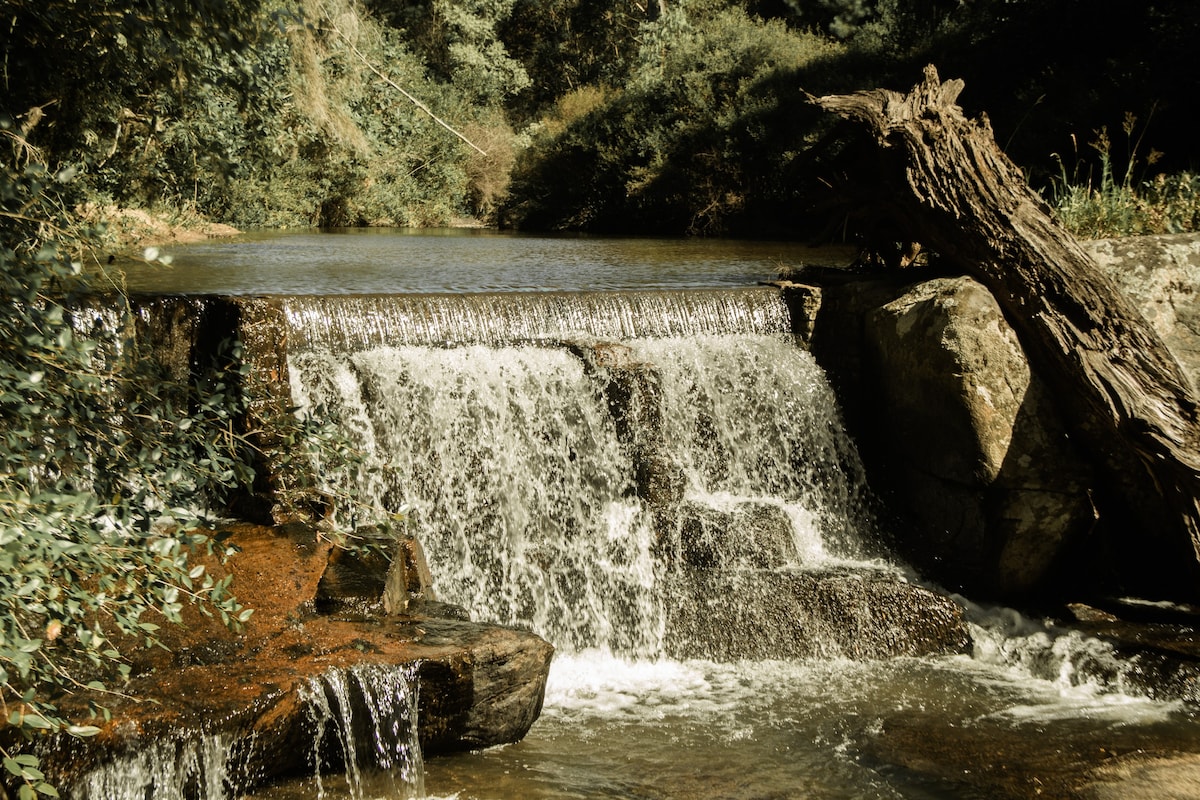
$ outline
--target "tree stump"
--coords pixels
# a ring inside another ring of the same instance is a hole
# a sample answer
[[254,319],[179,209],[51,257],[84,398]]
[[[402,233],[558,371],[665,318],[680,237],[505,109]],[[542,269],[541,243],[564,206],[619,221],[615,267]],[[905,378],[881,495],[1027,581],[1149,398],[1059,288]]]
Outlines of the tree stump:
[[935,67],[928,66],[923,81],[907,94],[878,90],[808,99],[823,108],[864,127],[879,158],[871,172],[878,213],[988,287],[1004,310],[1035,369],[1056,389],[1074,423],[1073,433],[1105,468],[1112,484],[1138,510],[1153,505],[1173,531],[1168,532],[1189,556],[1193,581],[1200,568],[1200,412],[1179,364],[1134,306],[1098,268],[1071,234],[1056,224],[1046,203],[1029,187],[1020,170],[996,145],[987,117],[968,121],[956,101],[965,84],[960,80],[940,81]]

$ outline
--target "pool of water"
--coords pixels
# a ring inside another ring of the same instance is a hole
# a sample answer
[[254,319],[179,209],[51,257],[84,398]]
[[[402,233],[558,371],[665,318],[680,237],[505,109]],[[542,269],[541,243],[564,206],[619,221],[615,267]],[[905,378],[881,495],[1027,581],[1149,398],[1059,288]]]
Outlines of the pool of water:
[[[544,713],[525,739],[517,744],[425,760],[424,797],[463,800],[602,800],[622,798],[654,800],[911,799],[1108,797],[1105,791],[1131,791],[1106,782],[1105,766],[1200,748],[1200,724],[1188,707],[1117,694],[1096,686],[1033,677],[1021,671],[966,656],[882,661],[631,662],[591,652],[557,658],[551,672]],[[351,787],[338,776],[325,776],[321,795],[329,800],[409,797],[383,781]],[[295,800],[318,797],[316,781],[308,778],[252,794],[253,800]],[[1197,797],[1169,792],[1155,797]]]
[[541,236],[473,229],[442,230],[361,228],[335,231],[271,232],[244,234],[233,238],[160,248],[171,260],[171,266],[124,264],[128,288],[135,292],[236,294],[360,294],[519,291],[572,291],[653,288],[686,288],[745,285],[775,278],[780,268],[806,264],[843,265],[852,261],[854,251],[844,248],[812,248],[800,243],[701,239],[615,238],[573,235]]

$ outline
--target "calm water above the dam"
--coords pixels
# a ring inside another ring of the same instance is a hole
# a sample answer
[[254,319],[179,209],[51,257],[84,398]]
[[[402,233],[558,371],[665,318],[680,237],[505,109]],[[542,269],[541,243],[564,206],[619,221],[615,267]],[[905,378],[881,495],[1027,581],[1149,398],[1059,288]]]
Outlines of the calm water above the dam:
[[349,294],[514,291],[599,291],[617,289],[741,286],[773,278],[779,268],[805,264],[846,265],[854,257],[852,248],[811,248],[801,243],[698,239],[617,238],[566,235],[540,236],[472,229],[419,230],[366,228],[324,232],[266,232],[245,234],[231,239],[162,247],[174,259],[171,267],[132,265],[126,269],[131,291],[230,294]]

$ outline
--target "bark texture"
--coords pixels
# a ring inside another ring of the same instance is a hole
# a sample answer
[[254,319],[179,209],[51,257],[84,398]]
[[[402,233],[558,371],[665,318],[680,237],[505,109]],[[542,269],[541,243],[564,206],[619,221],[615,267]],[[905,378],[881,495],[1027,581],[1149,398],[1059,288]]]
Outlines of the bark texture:
[[1069,233],[1056,224],[1047,205],[1027,184],[1021,172],[996,145],[987,117],[969,121],[956,102],[964,85],[961,80],[940,81],[934,66],[925,69],[924,80],[906,95],[884,89],[810,99],[819,106],[860,125],[874,141],[878,162],[871,165],[870,179],[882,182],[872,193],[879,207],[873,210],[983,283],[995,295],[1037,370],[1052,384],[1074,420],[1074,432],[1108,469],[1112,485],[1136,501],[1151,498],[1167,511],[1166,521],[1200,564],[1200,414],[1188,383],[1176,360],[1139,312]]

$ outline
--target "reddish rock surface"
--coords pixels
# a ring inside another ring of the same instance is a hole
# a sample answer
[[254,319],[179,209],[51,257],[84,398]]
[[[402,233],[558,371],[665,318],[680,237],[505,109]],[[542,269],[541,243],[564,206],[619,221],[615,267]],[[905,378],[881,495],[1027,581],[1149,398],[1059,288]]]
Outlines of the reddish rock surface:
[[[335,670],[378,664],[413,667],[417,676],[419,735],[426,752],[485,747],[521,739],[540,712],[553,647],[529,632],[453,619],[413,615],[317,614],[314,600],[333,547],[306,526],[266,527],[239,525],[221,533],[239,551],[224,566],[209,561],[212,574],[232,571],[234,593],[255,614],[237,634],[191,607],[185,611],[186,626],[164,626],[165,649],[137,652],[127,698],[108,698],[113,719],[94,740],[64,742],[42,754],[49,772],[67,786],[89,768],[155,742],[219,733],[244,744],[233,746],[231,776],[241,790],[280,776],[312,771],[313,730],[303,693],[310,680]],[[81,715],[86,699],[76,697]]]

